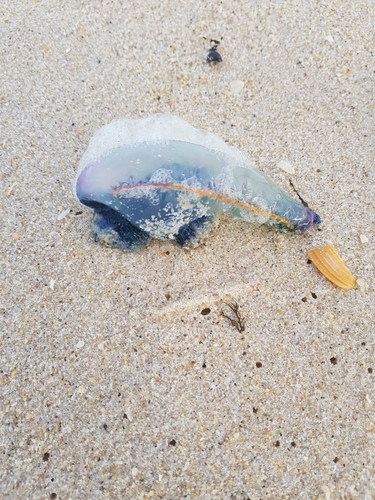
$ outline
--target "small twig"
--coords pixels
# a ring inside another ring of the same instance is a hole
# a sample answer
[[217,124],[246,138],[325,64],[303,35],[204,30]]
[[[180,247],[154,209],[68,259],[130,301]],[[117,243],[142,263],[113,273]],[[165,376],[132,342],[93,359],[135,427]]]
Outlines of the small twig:
[[305,202],[301,196],[300,196],[293,183],[290,178],[289,181],[290,185],[300,200],[303,205],[304,206],[308,208],[308,206],[307,202]]
[[212,40],[211,38],[210,43],[213,43],[216,49],[220,44],[220,41],[213,39]]
[[235,302],[225,303],[224,301],[224,304],[230,308],[235,317],[235,319],[234,319],[226,314],[223,310],[221,310],[221,314],[224,318],[228,319],[231,323],[240,333],[244,331],[245,329],[245,324],[243,319],[240,314],[238,304]]

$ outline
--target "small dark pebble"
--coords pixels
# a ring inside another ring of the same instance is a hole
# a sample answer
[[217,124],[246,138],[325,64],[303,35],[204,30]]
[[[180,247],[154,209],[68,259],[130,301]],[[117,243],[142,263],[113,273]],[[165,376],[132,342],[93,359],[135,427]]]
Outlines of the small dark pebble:
[[206,368],[206,363],[203,363],[202,368]]
[[311,264],[312,262],[309,258],[307,261],[307,264]]
[[55,493],[51,493],[50,495],[50,499],[53,500],[55,500],[57,498],[57,494]]
[[171,299],[171,295],[168,293],[166,293],[165,296],[167,300],[170,300]]
[[169,444],[169,445],[174,446],[176,445],[176,441],[174,439],[170,441]]
[[256,362],[256,367],[258,368],[262,367],[262,363],[260,362]]
[[308,299],[305,297],[304,296],[301,300],[303,301],[301,302],[307,302]]
[[368,373],[372,374],[373,372],[373,368],[369,367],[368,369]]
[[274,444],[275,447],[279,447],[280,445],[280,441],[277,440]]
[[337,363],[337,359],[336,357],[332,357],[331,356],[330,361],[333,365],[336,365]]
[[43,461],[46,462],[49,460],[50,454],[47,452],[45,452],[43,456]]
[[103,423],[103,427],[106,431],[108,427],[106,423],[104,425]]
[[206,60],[207,63],[215,62],[218,63],[222,62],[222,58],[220,54],[217,52],[216,47],[212,47],[208,52],[208,54]]
[[317,295],[313,292],[311,292],[312,297],[315,299],[317,298]]
[[210,308],[206,308],[202,310],[201,313],[201,314],[205,316],[206,315],[207,315],[211,312]]
[[253,413],[257,413],[258,412],[258,408],[253,407]]
[[124,413],[123,417],[124,419],[128,419],[128,417],[126,413]]
[[296,447],[296,443],[293,441],[292,443],[291,441],[291,446],[294,447]]
[[336,456],[333,460],[334,463],[337,463],[339,460],[338,456],[337,458]]
[[84,211],[78,211],[74,214],[77,216],[81,215],[83,212]]

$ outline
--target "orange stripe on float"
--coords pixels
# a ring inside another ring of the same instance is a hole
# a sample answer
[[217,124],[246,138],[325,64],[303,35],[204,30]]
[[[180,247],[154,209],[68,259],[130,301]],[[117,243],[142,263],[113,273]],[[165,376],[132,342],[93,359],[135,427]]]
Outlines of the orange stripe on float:
[[281,222],[291,229],[293,229],[293,225],[285,218],[262,209],[243,201],[234,200],[228,196],[199,188],[188,186],[184,184],[173,183],[154,183],[150,184],[141,184],[129,186],[122,186],[113,190],[114,195],[119,195],[125,191],[136,188],[155,187],[153,188],[169,189],[187,191],[202,197],[206,197],[219,200],[248,210],[259,214],[267,216]]

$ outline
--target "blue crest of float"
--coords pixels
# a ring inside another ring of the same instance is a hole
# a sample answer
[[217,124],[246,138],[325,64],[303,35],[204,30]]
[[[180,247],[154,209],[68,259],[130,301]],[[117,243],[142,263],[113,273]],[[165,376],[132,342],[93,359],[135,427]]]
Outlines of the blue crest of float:
[[96,240],[103,244],[126,250],[134,250],[146,244],[153,238],[175,240],[183,247],[194,247],[203,241],[216,227],[219,214],[229,214],[235,218],[254,223],[267,224],[283,231],[304,231],[321,222],[319,216],[310,209],[292,198],[264,175],[253,167],[249,158],[237,149],[228,145],[215,135],[193,127],[183,120],[173,115],[154,115],[148,118],[136,120],[118,120],[100,129],[91,140],[88,149],[81,160],[75,185],[76,195],[81,203],[94,209],[93,229]]

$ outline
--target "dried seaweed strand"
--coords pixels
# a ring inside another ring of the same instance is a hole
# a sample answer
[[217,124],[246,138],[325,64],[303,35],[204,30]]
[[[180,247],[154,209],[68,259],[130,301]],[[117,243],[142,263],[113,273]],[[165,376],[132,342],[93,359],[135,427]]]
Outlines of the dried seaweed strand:
[[292,188],[298,197],[302,204],[304,206],[308,208],[310,207],[308,205],[299,194],[292,181],[289,178],[289,183]]
[[224,302],[224,304],[230,308],[235,317],[235,319],[234,319],[226,314],[223,310],[222,308],[221,313],[221,314],[224,318],[228,319],[231,323],[240,333],[244,331],[245,329],[245,325],[244,320],[241,316],[239,311],[239,307],[237,303],[236,302],[232,302],[228,303]]

